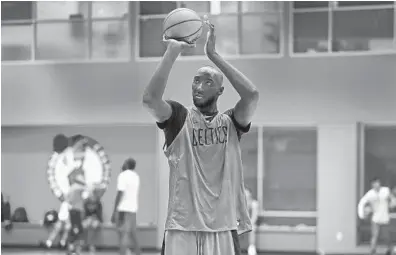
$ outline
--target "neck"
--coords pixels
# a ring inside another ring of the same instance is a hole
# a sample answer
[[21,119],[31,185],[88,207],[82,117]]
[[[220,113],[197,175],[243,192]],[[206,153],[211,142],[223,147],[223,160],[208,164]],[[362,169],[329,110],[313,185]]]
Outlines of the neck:
[[207,115],[212,115],[217,113],[218,111],[216,103],[214,103],[212,104],[207,106],[201,107],[197,107],[197,108],[202,114]]

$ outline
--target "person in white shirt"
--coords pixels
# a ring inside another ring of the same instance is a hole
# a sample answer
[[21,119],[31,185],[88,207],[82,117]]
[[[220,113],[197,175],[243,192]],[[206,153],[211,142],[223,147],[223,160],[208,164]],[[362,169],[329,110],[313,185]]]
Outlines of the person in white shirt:
[[130,245],[130,241],[133,241],[136,255],[140,255],[141,252],[137,236],[136,218],[136,214],[138,210],[138,203],[140,180],[139,175],[134,170],[136,166],[136,161],[129,157],[124,163],[122,167],[122,172],[119,174],[117,182],[117,192],[112,220],[112,222],[116,224],[119,230],[120,244],[120,255],[126,255]]
[[376,254],[377,243],[379,238],[381,234],[388,245],[388,249],[385,255],[390,255],[392,252],[392,245],[390,237],[390,209],[392,197],[390,190],[388,187],[381,186],[381,182],[378,178],[374,178],[371,183],[372,187],[361,199],[358,205],[358,215],[360,219],[371,219],[371,253],[372,255]]

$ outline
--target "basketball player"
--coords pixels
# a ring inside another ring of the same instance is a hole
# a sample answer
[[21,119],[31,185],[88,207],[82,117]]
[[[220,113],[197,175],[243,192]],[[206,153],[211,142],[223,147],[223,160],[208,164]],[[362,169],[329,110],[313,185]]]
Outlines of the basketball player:
[[51,248],[54,240],[55,240],[60,233],[62,233],[61,238],[59,243],[62,248],[67,246],[66,245],[68,235],[70,231],[71,227],[69,216],[69,204],[65,201],[64,200],[61,204],[58,214],[58,220],[55,224],[54,228],[51,232],[46,242],[45,243],[47,247],[47,248]]
[[84,204],[85,217],[83,221],[83,226],[86,231],[87,237],[87,244],[90,252],[95,252],[96,248],[94,242],[98,233],[98,229],[103,221],[102,215],[103,217],[102,209],[102,205],[100,201],[99,197],[97,197],[92,194],[90,194],[90,195]]
[[66,196],[66,200],[70,206],[69,214],[71,226],[71,230],[69,236],[68,254],[77,254],[81,251],[82,237],[83,231],[82,220],[84,209],[84,204],[85,200],[90,196],[89,191],[85,181],[85,176],[83,168],[84,165],[85,153],[87,145],[87,142],[85,138],[81,138],[76,141],[73,146],[73,151],[74,161],[72,164],[74,170],[70,172],[69,177],[70,188]]
[[[244,190],[243,175],[240,146],[241,135],[249,131],[251,120],[257,106],[259,94],[256,88],[249,79],[219,55],[215,48],[215,27],[207,20],[206,23],[209,27],[205,50],[206,55],[221,71],[209,66],[205,66],[199,69],[192,80],[193,107],[186,107],[175,101],[164,101],[163,95],[171,69],[177,58],[184,49],[195,46],[181,41],[163,38],[168,47],[145,91],[143,97],[143,104],[155,118],[160,129],[164,130],[165,136],[165,154],[168,159],[170,169],[168,215],[166,221],[162,254],[169,255],[227,255],[240,254],[238,235],[251,230],[251,223],[249,218]],[[234,108],[224,113],[218,112],[217,101],[224,91],[223,82],[223,74],[226,76],[240,97]]]
[[247,199],[247,203],[249,214],[252,224],[252,230],[249,234],[249,240],[248,255],[255,255],[257,254],[256,245],[256,230],[258,226],[258,221],[259,205],[258,201],[254,199],[250,190],[249,189],[245,189],[246,199]]
[[138,202],[140,182],[140,177],[134,170],[136,166],[136,161],[129,157],[124,163],[122,167],[122,172],[119,174],[117,182],[117,192],[114,209],[112,217],[112,222],[116,224],[119,230],[120,252],[121,255],[126,255],[130,245],[130,241],[133,241],[136,255],[141,255],[141,250],[137,236],[136,215],[138,208]]
[[388,246],[387,250],[386,255],[390,255],[392,252],[392,244],[390,236],[390,216],[391,194],[390,189],[387,187],[381,186],[381,182],[379,178],[374,178],[371,183],[372,189],[367,192],[361,199],[358,205],[358,215],[360,219],[364,219],[368,217],[365,214],[365,207],[370,206],[372,210],[371,221],[371,255],[376,254],[377,243],[380,235],[382,234]]

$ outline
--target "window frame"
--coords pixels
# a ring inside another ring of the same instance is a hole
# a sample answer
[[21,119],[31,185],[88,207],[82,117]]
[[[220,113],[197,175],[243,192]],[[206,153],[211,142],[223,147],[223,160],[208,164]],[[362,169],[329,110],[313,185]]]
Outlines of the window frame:
[[[290,58],[304,58],[327,57],[338,57],[361,56],[396,55],[396,1],[390,1],[390,5],[381,5],[359,6],[349,6],[337,7],[332,4],[335,1],[329,1],[328,7],[302,8],[295,9],[293,5],[293,2],[289,2],[288,15],[289,26],[288,41],[288,50]],[[334,13],[337,11],[356,11],[371,10],[390,9],[392,5],[394,13],[393,28],[393,48],[384,50],[354,51],[336,52],[332,51],[333,27],[334,23],[333,21]],[[294,52],[294,13],[305,13],[322,12],[327,10],[328,14],[328,31],[327,40],[328,52],[317,52],[309,53],[305,52],[299,53]]]
[[[252,124],[252,127],[257,127],[258,136],[257,137],[258,141],[258,145],[257,152],[258,153],[257,160],[257,199],[259,203],[259,216],[266,217],[278,218],[282,217],[291,218],[317,218],[317,211],[304,211],[264,210],[263,197],[265,169],[264,160],[264,138],[263,131],[268,128],[276,128],[282,130],[314,130],[318,135],[318,125],[314,123],[310,123],[304,122],[306,123],[256,123]],[[316,196],[317,194],[317,186],[316,188]],[[318,145],[318,138],[316,142]],[[317,175],[317,168],[316,173]],[[317,185],[317,183],[314,184]]]
[[[367,191],[366,191],[364,186],[365,180],[366,171],[365,166],[365,134],[366,128],[374,127],[382,127],[380,128],[387,127],[396,127],[396,122],[365,122],[363,123],[359,123],[358,126],[358,174],[357,197],[356,206]],[[394,212],[389,214],[391,219],[396,219],[396,212]]]
[[[223,58],[227,60],[248,59],[279,59],[285,57],[285,24],[284,20],[285,14],[285,3],[282,1],[280,11],[276,12],[266,11],[268,12],[246,12],[247,15],[258,14],[270,13],[279,15],[280,26],[279,37],[280,42],[279,49],[279,53],[273,54],[240,54],[241,48],[242,36],[240,32],[243,13],[241,12],[242,8],[242,2],[238,2],[238,13],[222,13],[216,16],[238,16],[238,53],[234,55],[222,55]],[[146,19],[160,18],[168,16],[166,14],[146,15],[140,15],[140,2],[137,3],[137,8],[135,8],[135,25],[134,30],[136,31],[136,35],[134,40],[135,48],[134,50],[135,54],[135,62],[158,62],[163,56],[153,57],[140,57],[140,21],[142,18],[142,16],[147,18]],[[206,59],[206,55],[204,53],[203,55],[185,56],[179,56],[178,61],[191,61],[202,60]],[[176,8],[181,8],[180,1],[176,1]],[[200,15],[205,13],[198,12]]]
[[[114,17],[92,18],[92,9],[93,1],[87,1],[88,17],[80,20],[87,23],[87,41],[85,45],[86,54],[84,58],[64,59],[52,59],[46,60],[36,59],[38,43],[37,38],[37,28],[39,24],[58,24],[62,23],[71,24],[70,19],[37,19],[37,2],[33,2],[32,9],[32,20],[18,20],[2,21],[1,26],[6,25],[15,25],[23,23],[31,24],[33,29],[32,33],[31,52],[31,56],[29,60],[21,60],[1,61],[1,65],[16,65],[37,64],[41,64],[45,65],[50,64],[70,64],[93,63],[128,63],[132,58],[132,35],[133,33],[131,23],[131,2],[128,2],[127,17],[125,20],[121,17]],[[127,56],[122,58],[92,58],[93,48],[93,33],[92,28],[94,22],[104,22],[106,21],[119,21],[126,22],[128,27],[127,42],[129,51]]]

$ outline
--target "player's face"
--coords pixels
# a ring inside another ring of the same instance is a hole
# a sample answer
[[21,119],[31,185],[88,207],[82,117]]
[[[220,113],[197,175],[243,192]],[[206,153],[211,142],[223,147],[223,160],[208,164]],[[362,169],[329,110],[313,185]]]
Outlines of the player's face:
[[194,76],[192,86],[192,93],[194,105],[199,108],[204,108],[209,106],[216,102],[218,97],[222,92],[222,87],[215,71],[209,68],[204,67],[198,70],[197,74]]
[[377,181],[373,181],[372,184],[372,188],[376,190],[380,190],[378,189],[382,186],[381,185],[380,181],[376,180]]

